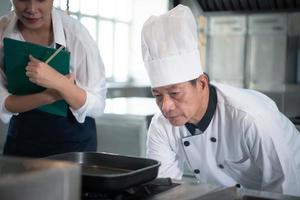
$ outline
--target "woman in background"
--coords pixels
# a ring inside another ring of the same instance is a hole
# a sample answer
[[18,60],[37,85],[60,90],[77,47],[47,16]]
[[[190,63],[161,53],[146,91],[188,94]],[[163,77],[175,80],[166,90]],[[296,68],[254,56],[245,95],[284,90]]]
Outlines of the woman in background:
[[[5,123],[9,122],[8,133],[3,154],[10,155],[32,157],[41,157],[59,153],[79,151],[97,151],[97,139],[95,121],[93,118],[97,117],[103,113],[105,104],[106,89],[105,84],[105,70],[96,44],[91,37],[86,29],[77,21],[64,13],[53,8],[53,0],[12,0],[14,11],[0,18],[0,70],[1,74],[0,95],[0,118]],[[64,76],[48,65],[31,56],[26,67],[26,74],[30,81],[47,89],[39,93],[24,95],[13,95],[8,92],[6,79],[3,69],[3,39],[5,37],[33,43],[55,48],[63,46],[70,52],[70,74]],[[69,106],[67,117],[62,117],[37,110],[38,107],[58,101],[59,100],[65,100]]]

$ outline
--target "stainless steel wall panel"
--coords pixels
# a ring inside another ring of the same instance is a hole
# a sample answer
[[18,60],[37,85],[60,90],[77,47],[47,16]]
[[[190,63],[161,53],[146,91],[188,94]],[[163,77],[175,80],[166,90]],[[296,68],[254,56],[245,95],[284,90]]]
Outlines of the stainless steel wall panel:
[[8,124],[4,124],[1,120],[0,122],[0,156],[3,152],[3,150],[6,139]]
[[266,15],[258,14],[260,15],[249,15],[249,26],[247,44],[247,54],[246,58],[247,78],[246,82],[248,87],[264,91],[283,91],[285,86],[286,80],[287,47],[288,42],[287,33],[287,15],[282,14],[278,14]]
[[300,105],[299,107],[300,99],[300,90],[292,92],[288,92],[284,93],[284,110],[283,108],[285,116],[291,117],[300,116]]
[[220,82],[226,83],[237,86],[242,87],[244,86],[244,64],[245,44],[246,36],[245,38],[246,28],[246,17],[241,15],[239,16],[218,16],[210,17],[209,22],[209,27],[207,57],[207,61],[206,66],[211,79]]

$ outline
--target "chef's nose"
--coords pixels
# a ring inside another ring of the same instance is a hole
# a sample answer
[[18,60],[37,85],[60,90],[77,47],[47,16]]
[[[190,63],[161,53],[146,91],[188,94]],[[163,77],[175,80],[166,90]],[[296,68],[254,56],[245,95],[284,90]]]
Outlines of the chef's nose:
[[174,106],[174,102],[172,98],[168,96],[164,96],[162,101],[161,108],[164,113],[168,113],[169,111],[174,109],[175,105]]

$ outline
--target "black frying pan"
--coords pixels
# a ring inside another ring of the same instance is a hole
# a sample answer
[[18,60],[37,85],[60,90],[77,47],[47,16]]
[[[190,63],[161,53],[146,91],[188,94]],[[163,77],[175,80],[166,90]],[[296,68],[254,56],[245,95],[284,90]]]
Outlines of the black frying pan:
[[51,159],[69,161],[77,163],[81,165],[82,173],[82,187],[83,191],[87,191],[91,192],[95,191],[100,192],[111,192],[120,191],[131,187],[137,185],[150,181],[156,178],[160,164],[158,161],[150,159],[124,156],[113,154],[104,153],[76,152],[69,153],[59,154],[47,157],[47,159]]

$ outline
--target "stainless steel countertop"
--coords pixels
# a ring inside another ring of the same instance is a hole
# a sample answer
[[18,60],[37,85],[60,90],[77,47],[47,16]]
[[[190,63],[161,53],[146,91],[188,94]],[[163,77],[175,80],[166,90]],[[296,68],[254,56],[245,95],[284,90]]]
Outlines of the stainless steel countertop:
[[241,188],[229,187],[208,185],[208,184],[188,182],[177,182],[181,184],[171,189],[153,196],[146,199],[149,200],[178,200],[176,199],[185,200],[192,200],[197,199],[201,200],[201,199],[205,200],[216,199],[232,200],[255,199],[260,200],[264,199],[269,200],[267,199],[284,200],[300,200],[300,197],[291,196],[287,195],[283,195],[279,193],[274,193],[262,191],[253,190]]
[[151,200],[180,200],[187,200],[196,198],[204,195],[210,192],[219,190],[223,188],[224,187],[209,185],[208,184],[190,183],[178,182],[181,185],[179,185],[173,188],[153,196],[149,198],[146,199]]

